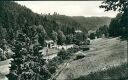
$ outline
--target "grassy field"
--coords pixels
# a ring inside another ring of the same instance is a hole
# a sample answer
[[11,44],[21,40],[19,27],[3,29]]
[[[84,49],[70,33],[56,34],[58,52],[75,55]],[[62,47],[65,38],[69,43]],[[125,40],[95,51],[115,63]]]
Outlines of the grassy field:
[[124,63],[124,64],[114,67],[108,68],[110,69],[95,72],[88,74],[90,75],[84,76],[80,76],[80,77],[73,80],[128,80],[128,72],[127,63]]
[[91,44],[90,46],[91,50],[83,52],[84,53],[86,57],[82,59],[70,62],[60,74],[57,78],[57,80],[71,80],[73,78],[77,78],[83,75],[84,76],[89,74],[93,72],[102,71],[109,69],[113,67],[119,66],[124,63],[125,63],[127,59],[126,54],[127,49],[126,51],[127,46],[126,45],[126,41],[121,41],[117,38],[108,39],[104,39],[98,38],[100,39],[96,39],[92,41],[91,40]]

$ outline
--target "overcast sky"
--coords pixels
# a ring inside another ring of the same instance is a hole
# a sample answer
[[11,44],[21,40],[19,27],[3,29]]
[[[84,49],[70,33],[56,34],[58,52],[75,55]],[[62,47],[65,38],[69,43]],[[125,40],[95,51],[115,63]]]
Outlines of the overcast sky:
[[84,17],[98,16],[98,17],[102,16],[115,17],[117,13],[117,12],[110,11],[108,12],[104,12],[104,9],[99,8],[99,5],[100,7],[102,1],[15,1],[22,5],[24,5],[29,8],[33,11],[40,14],[43,13],[41,14],[46,14],[51,13],[52,15],[55,11],[56,12],[63,15],[74,16],[86,16]]

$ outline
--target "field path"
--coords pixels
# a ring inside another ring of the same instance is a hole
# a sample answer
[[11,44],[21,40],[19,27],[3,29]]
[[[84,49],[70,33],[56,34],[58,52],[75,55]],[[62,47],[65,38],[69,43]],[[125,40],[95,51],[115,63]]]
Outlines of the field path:
[[83,52],[86,57],[82,59],[70,62],[60,74],[57,78],[57,80],[71,80],[71,78],[77,78],[81,76],[82,75],[87,75],[92,72],[94,72],[100,70],[104,70],[113,66],[117,66],[127,61],[126,57],[127,59],[126,55],[127,51],[126,41],[121,41],[117,38],[108,39],[104,38],[105,39],[100,38],[98,39],[96,39],[91,41],[91,45],[90,46],[91,50]]

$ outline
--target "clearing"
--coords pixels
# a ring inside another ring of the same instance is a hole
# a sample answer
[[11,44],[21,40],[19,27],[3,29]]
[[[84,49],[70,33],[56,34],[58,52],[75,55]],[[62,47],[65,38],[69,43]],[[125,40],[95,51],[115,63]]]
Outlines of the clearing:
[[59,75],[57,78],[57,80],[71,80],[73,78],[77,78],[83,75],[87,75],[92,72],[95,72],[100,70],[104,70],[109,68],[113,66],[116,66],[121,65],[121,64],[126,62],[127,60],[127,45],[126,41],[120,41],[119,38],[113,38],[109,39],[103,38],[105,39],[100,38],[98,39],[92,40],[91,43],[90,48],[92,48],[88,51],[83,52],[86,57],[82,59],[69,62],[68,64]]

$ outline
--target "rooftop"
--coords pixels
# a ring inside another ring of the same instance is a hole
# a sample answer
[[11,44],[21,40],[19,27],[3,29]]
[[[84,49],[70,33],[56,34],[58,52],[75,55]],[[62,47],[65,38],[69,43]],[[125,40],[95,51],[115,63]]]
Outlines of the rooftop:
[[83,31],[79,30],[75,30],[76,33],[81,33]]

